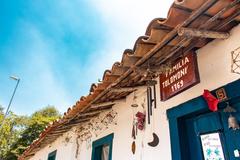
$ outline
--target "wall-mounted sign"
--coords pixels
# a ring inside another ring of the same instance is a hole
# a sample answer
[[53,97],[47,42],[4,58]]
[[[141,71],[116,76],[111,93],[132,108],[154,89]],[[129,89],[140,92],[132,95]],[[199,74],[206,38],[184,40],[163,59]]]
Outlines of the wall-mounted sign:
[[216,90],[216,95],[219,101],[223,101],[228,99],[226,92],[224,88],[219,88],[221,89]]
[[219,133],[213,133],[209,134],[205,134],[200,136],[202,145],[202,149],[204,157],[204,160],[225,160],[223,150]]
[[160,74],[160,86],[161,96],[161,100],[164,101],[185,90],[200,82],[196,55],[192,50],[191,52],[173,64],[172,68],[167,71],[164,73]]

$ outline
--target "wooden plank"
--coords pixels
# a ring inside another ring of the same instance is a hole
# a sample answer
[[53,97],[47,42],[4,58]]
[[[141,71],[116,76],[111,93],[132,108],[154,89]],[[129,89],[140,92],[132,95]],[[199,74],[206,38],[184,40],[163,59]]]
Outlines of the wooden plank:
[[225,32],[222,32],[212,31],[200,29],[188,28],[183,27],[178,30],[178,34],[179,36],[192,37],[208,38],[217,39],[225,39],[229,38],[230,34]]
[[113,105],[105,105],[107,106],[102,106],[94,108],[90,108],[87,110],[88,112],[93,111],[101,110],[102,111],[111,109]]
[[120,93],[107,92],[109,93],[107,94],[104,96],[103,96],[101,100],[103,101],[101,102],[113,102],[115,97]]
[[[236,0],[232,2],[227,6],[221,10],[214,16],[212,17],[198,28],[200,29],[204,29],[209,28],[208,26],[213,22],[219,18],[221,17],[221,16],[226,10],[231,8],[235,6],[239,1],[240,0]],[[240,14],[240,10],[238,10],[231,16],[224,20],[223,20],[221,24],[217,23],[215,25],[214,30],[219,30],[225,26],[225,25],[229,23]],[[158,64],[162,64],[166,62],[171,57],[176,53],[182,49],[182,47],[177,47],[179,48],[174,48],[174,50],[170,51],[167,56],[160,59],[155,63]],[[198,39],[195,39],[190,45],[182,50],[182,53],[185,53],[189,51],[195,47],[195,45],[198,41]],[[194,38],[185,38],[186,40],[186,42],[184,41],[181,43],[185,43],[187,42],[192,40]]]
[[218,30],[224,27],[234,20],[234,19],[240,15],[240,9],[238,10],[234,13],[234,14],[227,18],[219,25],[214,28],[217,30]]
[[101,113],[101,111],[95,111],[93,112],[81,113],[75,118],[80,120],[77,120],[81,122],[82,119],[86,119],[94,117]]
[[57,132],[56,131],[68,130],[75,126],[80,125],[78,124],[83,123],[88,121],[92,118],[87,118],[77,121],[72,122],[74,121],[70,122],[72,123],[69,122],[65,124],[65,125],[58,128],[53,132]]
[[51,135],[52,135],[56,133],[60,134],[65,132],[65,130],[56,130],[48,134]]
[[[208,29],[209,27],[210,26],[214,26],[216,27],[212,30],[219,30],[226,25],[223,24],[228,24],[234,18],[238,15],[239,15],[237,12],[232,16],[224,20],[223,20],[220,24],[218,20],[221,16],[226,10],[231,8],[235,6],[239,1],[240,0],[235,0],[227,6],[221,10],[215,15],[208,20],[197,29]],[[199,38],[193,39],[192,37],[190,38],[186,38],[182,40],[183,41],[179,43],[180,47],[174,47],[168,54],[161,57],[162,58],[157,59],[155,63],[158,65],[166,62],[171,57],[176,53],[180,51],[181,48],[183,53],[187,52],[195,47],[199,40]],[[188,43],[191,42],[186,48],[183,48],[184,45]],[[215,24],[213,25],[211,24],[214,22],[216,22],[215,21],[219,23],[214,23]],[[177,55],[176,57],[178,57]],[[174,59],[176,59],[175,57]]]
[[128,55],[124,57],[122,63],[124,67],[130,67],[135,64],[135,63],[141,59],[141,57],[134,56]]
[[84,118],[79,119],[75,120],[75,119],[71,121],[67,124],[64,126],[68,127],[71,127],[72,129],[72,127],[80,124],[81,123],[87,122],[88,121],[92,118],[98,115],[99,114],[94,114],[96,115],[87,116]]
[[117,93],[126,92],[133,92],[137,90],[136,88],[132,87],[127,87],[125,88],[115,88],[111,89],[110,93],[111,92]]
[[103,107],[111,107],[109,106],[113,107],[111,106],[115,105],[116,102],[105,102],[107,103],[103,103],[93,104],[91,105],[90,109],[95,109]]
[[56,133],[56,132],[49,134],[50,135],[45,138],[50,137],[58,137],[62,135],[68,131],[69,130],[64,131],[66,130],[59,132]]

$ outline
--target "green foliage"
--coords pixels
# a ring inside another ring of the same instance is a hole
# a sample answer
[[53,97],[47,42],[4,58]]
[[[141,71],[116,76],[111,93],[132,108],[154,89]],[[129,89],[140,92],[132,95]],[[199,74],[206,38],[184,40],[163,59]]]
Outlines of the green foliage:
[[[9,160],[13,160],[17,159],[18,156],[22,154],[27,147],[28,146],[36,139],[40,136],[39,135],[49,123],[55,120],[61,116],[60,114],[54,106],[48,106],[38,111],[37,111],[30,116],[19,116],[14,114],[10,112],[10,113],[7,118],[4,122],[4,124],[1,130],[0,131],[0,159]],[[0,121],[2,125],[2,120],[4,115],[1,109],[3,107],[0,107]]]

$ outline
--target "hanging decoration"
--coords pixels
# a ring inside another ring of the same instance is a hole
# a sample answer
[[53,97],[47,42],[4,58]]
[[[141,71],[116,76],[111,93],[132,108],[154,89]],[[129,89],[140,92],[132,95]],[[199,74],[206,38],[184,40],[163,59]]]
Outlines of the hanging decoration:
[[223,110],[225,113],[229,113],[228,124],[229,129],[231,129],[235,130],[240,129],[238,122],[236,118],[237,117],[235,117],[231,114],[237,112],[236,109],[235,109],[229,105],[228,101],[227,103],[227,107]]
[[228,102],[226,102],[227,106],[223,111],[226,113],[231,113],[236,112],[236,110],[228,104],[230,103]]
[[[148,142],[148,145],[152,147],[156,147],[159,143],[159,138],[155,132],[154,133],[154,129],[155,131],[154,126],[155,128],[154,123],[154,114],[152,109],[153,107],[152,103],[157,101],[155,100],[157,99],[152,99],[152,95],[151,97],[152,93],[150,92],[152,92],[150,88],[151,88],[149,85],[148,89],[148,93],[147,91],[148,95],[148,124],[151,125],[152,134],[153,136],[153,140],[150,142]],[[153,122],[151,122],[151,115],[153,118]],[[154,108],[156,108],[156,105],[154,105]],[[154,94],[156,94],[155,92]]]
[[134,91],[133,99],[133,103],[131,104],[132,110],[132,135],[133,141],[131,147],[132,153],[135,154],[136,150],[136,146],[135,139],[136,141],[137,131],[138,129],[136,121],[134,115],[135,117],[135,110],[138,106],[138,104],[136,102],[137,97],[135,92]]
[[132,143],[131,149],[133,154],[135,154],[136,150],[136,144],[134,140]]
[[[148,110],[148,124],[150,124],[151,118],[151,117],[153,114],[153,106],[156,110],[156,86],[157,82],[154,80],[148,80],[147,83],[147,94]],[[152,88],[153,86],[153,90]]]
[[220,88],[215,91],[216,95],[216,96],[219,101],[220,102],[228,100],[228,98],[227,94],[225,90],[225,88],[221,87],[223,88]]
[[141,112],[137,112],[137,114],[135,115],[137,118],[137,129],[141,130],[142,131],[144,129],[145,125],[145,117],[146,117],[145,113]]
[[[151,125],[152,132],[153,138],[153,140],[147,144],[152,147],[156,147],[159,143],[159,138],[155,132],[154,131],[154,117],[153,108],[155,109],[157,108],[156,99],[157,101],[156,96],[156,87],[157,81],[153,80],[154,76],[153,76],[150,71],[148,75],[149,78],[147,80],[147,94],[148,110],[148,124]],[[153,122],[151,124],[151,117],[153,118]]]
[[240,129],[239,125],[237,121],[236,117],[234,117],[231,113],[228,119],[229,128],[233,128],[231,129],[236,130]]
[[240,74],[240,47],[238,47],[238,48],[231,52],[232,63],[231,64],[231,72],[233,73]]
[[[145,110],[145,100],[144,98],[144,102],[141,104],[142,108],[139,108],[137,112],[136,114],[137,107],[140,105],[138,105],[136,100],[137,100],[136,92],[134,92],[133,95],[133,101],[131,105],[132,111],[132,125],[131,134],[133,141],[131,145],[131,150],[134,155],[136,152],[136,138],[138,134],[138,130],[143,131],[145,127],[145,123],[146,115],[144,112]],[[143,112],[139,111],[140,110],[144,110]]]
[[203,96],[207,103],[210,110],[214,112],[218,110],[218,106],[219,100],[211,94],[209,90],[204,90]]
[[153,136],[153,140],[150,142],[148,142],[148,145],[152,147],[156,147],[159,143],[159,138],[156,133],[153,132],[152,134]]

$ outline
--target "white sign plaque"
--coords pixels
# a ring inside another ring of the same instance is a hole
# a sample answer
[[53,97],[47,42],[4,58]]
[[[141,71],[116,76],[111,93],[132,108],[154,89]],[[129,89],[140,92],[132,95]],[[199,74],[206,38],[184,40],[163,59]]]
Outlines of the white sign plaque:
[[203,153],[204,157],[204,160],[225,160],[223,150],[219,133],[212,133],[208,134],[205,134],[200,136],[201,140]]

